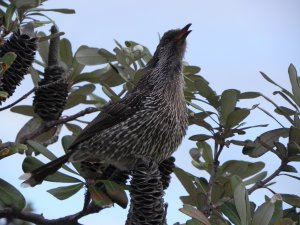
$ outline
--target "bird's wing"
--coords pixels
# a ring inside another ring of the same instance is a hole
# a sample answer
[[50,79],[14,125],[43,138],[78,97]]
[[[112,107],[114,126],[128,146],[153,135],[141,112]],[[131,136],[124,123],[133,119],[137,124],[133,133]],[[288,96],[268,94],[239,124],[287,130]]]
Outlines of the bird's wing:
[[113,126],[125,120],[135,114],[141,104],[142,98],[139,96],[129,95],[128,98],[123,99],[119,102],[113,103],[112,102],[103,108],[103,109],[94,120],[90,122],[90,124],[85,127],[79,135],[70,146],[69,149],[71,149],[81,142],[94,136],[95,134]]

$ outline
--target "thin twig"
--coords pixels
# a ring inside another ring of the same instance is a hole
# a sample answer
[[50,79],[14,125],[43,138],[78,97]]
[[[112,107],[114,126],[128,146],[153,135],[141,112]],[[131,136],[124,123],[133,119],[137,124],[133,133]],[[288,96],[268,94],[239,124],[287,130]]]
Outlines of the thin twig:
[[21,219],[21,220],[30,222],[35,224],[46,225],[79,225],[81,224],[77,221],[81,218],[87,215],[98,212],[105,208],[106,207],[100,207],[93,205],[95,204],[91,204],[83,211],[81,211],[74,214],[63,217],[56,219],[46,219],[42,214],[38,214],[30,212],[22,211],[17,211],[11,208],[4,208],[0,210],[0,218],[12,218]]
[[257,182],[249,189],[248,190],[249,195],[253,193],[256,190],[260,188],[264,188],[265,185],[272,180],[282,172],[282,170],[287,164],[287,162],[283,161],[282,161],[279,167],[268,177],[262,181],[259,181]]
[[14,102],[4,107],[0,108],[0,112],[1,111],[8,109],[12,107],[20,102],[25,99],[37,89],[35,88],[32,89],[28,92],[25,94],[20,98]]
[[44,123],[39,127],[35,130],[33,130],[30,134],[26,135],[21,138],[20,139],[19,143],[25,143],[26,141],[34,138],[45,132],[46,132],[53,127],[57,126],[58,125],[63,124],[70,121],[74,120],[79,117],[95,112],[100,110],[98,109],[93,107],[89,107],[71,116],[63,117],[57,120]]

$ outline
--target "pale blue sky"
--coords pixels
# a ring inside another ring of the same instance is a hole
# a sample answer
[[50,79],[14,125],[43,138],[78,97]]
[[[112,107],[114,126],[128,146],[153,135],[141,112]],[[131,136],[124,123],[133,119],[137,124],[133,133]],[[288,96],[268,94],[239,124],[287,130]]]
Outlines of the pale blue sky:
[[[153,52],[158,42],[158,35],[170,29],[182,27],[188,23],[192,23],[192,32],[188,38],[188,47],[185,59],[191,64],[201,66],[201,73],[218,93],[227,88],[235,88],[244,91],[252,90],[262,92],[271,97],[275,88],[260,77],[259,71],[263,71],[283,86],[289,88],[287,69],[292,62],[300,72],[300,2],[296,0],[218,0],[184,0],[156,0],[148,1],[126,0],[121,1],[113,0],[105,1],[87,0],[50,0],[45,4],[45,8],[73,8],[77,12],[73,15],[49,14],[72,43],[74,51],[83,44],[93,47],[102,47],[112,51],[115,45],[113,39],[117,40],[122,43],[126,40],[133,40],[147,46]],[[18,188],[33,202],[37,212],[42,213],[48,218],[54,218],[78,211],[82,206],[82,193],[65,201],[58,201],[45,191],[59,185],[44,184],[32,189],[26,189]],[[173,178],[171,186],[167,191],[165,200],[169,203],[168,218],[169,224],[179,221],[184,222],[187,218],[177,210],[182,206],[179,197],[185,193],[177,180]],[[3,141],[13,141],[16,133],[29,118],[5,111],[1,113],[0,124],[1,122],[0,136]],[[98,214],[86,217],[80,221],[87,225],[103,224],[112,225],[124,224],[126,217],[127,211],[117,207],[106,210]],[[22,172],[20,167],[21,157],[17,155],[0,162],[1,177],[18,186],[20,181],[16,180]],[[183,168],[200,176],[203,175],[191,167],[188,151],[193,146],[192,142],[185,140],[175,155],[177,159],[176,163]],[[248,121],[249,125],[264,123],[272,123],[271,127],[278,127],[272,120],[259,112],[254,112],[253,116]],[[288,191],[299,194],[299,183],[288,179],[289,187],[285,182],[275,187],[279,192]],[[225,150],[223,160],[231,158],[248,160],[248,158],[240,154],[240,149]],[[26,79],[16,93],[7,103],[11,102],[23,93],[31,89],[31,79]],[[278,162],[268,154],[264,158],[268,162],[267,169],[273,169],[278,166]],[[259,191],[257,196],[254,192],[255,201],[262,202],[264,192]],[[60,145],[51,148],[57,155],[61,154]],[[259,133],[249,132],[248,138],[255,138],[263,129]],[[261,100],[263,107],[272,110],[271,106]],[[249,107],[255,103],[250,101],[243,104]],[[189,130],[188,135],[202,130]],[[21,103],[31,104],[32,98]]]

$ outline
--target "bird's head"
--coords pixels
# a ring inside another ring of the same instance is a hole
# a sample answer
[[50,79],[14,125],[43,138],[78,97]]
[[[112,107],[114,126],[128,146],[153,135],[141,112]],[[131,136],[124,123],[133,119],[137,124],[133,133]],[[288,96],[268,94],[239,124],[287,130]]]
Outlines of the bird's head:
[[192,24],[187,24],[186,26],[181,29],[170,30],[165,33],[164,34],[161,39],[159,45],[158,45],[154,55],[157,61],[161,61],[176,62],[181,61],[184,55],[186,47],[186,39],[190,32],[189,28]]

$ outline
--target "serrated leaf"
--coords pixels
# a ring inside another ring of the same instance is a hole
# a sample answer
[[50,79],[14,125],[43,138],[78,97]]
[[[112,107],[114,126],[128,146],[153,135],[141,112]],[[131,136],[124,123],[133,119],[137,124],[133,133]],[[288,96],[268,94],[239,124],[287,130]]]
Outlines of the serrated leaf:
[[72,66],[73,62],[73,57],[72,48],[71,44],[69,40],[65,38],[63,38],[60,42],[60,57],[63,62],[70,68]]
[[29,105],[17,105],[19,106],[15,106],[10,109],[10,111],[16,113],[32,117],[33,116],[35,115],[33,108],[33,106]]
[[24,196],[13,186],[4,180],[0,178],[0,201],[4,206],[13,208],[14,209],[18,211],[20,211],[25,208],[26,202]]
[[183,208],[179,209],[181,212],[195,219],[196,219],[201,222],[205,225],[211,225],[211,224],[206,216],[200,211],[194,208],[193,206],[189,205],[184,205]]
[[231,128],[238,125],[239,124],[250,114],[250,110],[245,108],[239,108],[230,113],[229,114],[227,118],[225,127]]
[[113,202],[105,193],[98,188],[94,186],[89,186],[88,188],[91,195],[91,197],[94,203],[99,206],[112,206]]
[[225,216],[229,218],[228,219],[234,224],[237,225],[241,225],[241,221],[239,217],[238,213],[235,207],[232,203],[226,202],[222,204],[221,208],[222,214],[223,212]]
[[55,188],[46,191],[55,197],[60,200],[64,200],[72,196],[78,192],[84,185],[83,183],[77,183],[79,184],[69,185],[71,186],[66,186]]
[[122,208],[126,208],[128,204],[128,198],[124,189],[122,186],[112,181],[107,180],[103,180],[102,183],[104,183],[106,191],[111,200],[112,200],[122,207]]
[[255,212],[252,221],[251,225],[268,225],[271,220],[275,209],[275,205],[273,203],[269,202],[265,202],[260,206],[258,208]]
[[[53,174],[48,176],[45,180],[52,182],[72,183],[77,183],[82,181],[74,177],[64,174],[60,172],[57,172]],[[41,162],[41,161],[33,157],[29,156],[27,156],[24,160],[22,164],[22,168],[25,173],[30,172],[39,167],[45,164]]]

